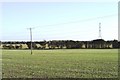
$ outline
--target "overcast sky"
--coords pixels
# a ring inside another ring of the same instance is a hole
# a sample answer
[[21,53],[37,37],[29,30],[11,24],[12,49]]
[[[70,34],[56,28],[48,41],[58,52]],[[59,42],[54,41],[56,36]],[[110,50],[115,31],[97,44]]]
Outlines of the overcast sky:
[[34,41],[49,40],[87,40],[85,41],[90,40],[97,39],[99,35],[99,21],[101,24],[101,30],[102,30],[101,34],[103,39],[108,40],[118,39],[118,14],[117,16],[118,10],[118,3],[116,2],[31,2],[33,3],[27,2],[16,2],[12,3],[8,2],[9,3],[3,3],[2,6],[2,18],[3,16],[2,23],[2,40],[5,41],[27,41],[30,39],[29,34],[30,33],[28,28],[30,27],[34,27],[33,32],[33,39]]

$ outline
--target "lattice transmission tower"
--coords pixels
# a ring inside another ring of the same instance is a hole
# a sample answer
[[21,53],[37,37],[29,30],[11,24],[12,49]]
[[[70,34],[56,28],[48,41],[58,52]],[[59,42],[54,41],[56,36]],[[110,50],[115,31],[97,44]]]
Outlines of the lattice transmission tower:
[[101,23],[99,23],[99,34],[98,38],[101,39],[102,39],[101,30]]

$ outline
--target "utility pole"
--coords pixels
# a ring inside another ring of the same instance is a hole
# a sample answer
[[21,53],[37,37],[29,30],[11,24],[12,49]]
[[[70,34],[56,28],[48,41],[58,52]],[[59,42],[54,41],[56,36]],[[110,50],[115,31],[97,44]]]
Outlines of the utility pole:
[[30,46],[31,50],[31,56],[33,54],[32,49],[33,51],[32,42],[32,29],[34,28],[29,28],[30,32],[30,38],[31,48]]
[[102,39],[101,32],[101,23],[99,23],[99,38]]

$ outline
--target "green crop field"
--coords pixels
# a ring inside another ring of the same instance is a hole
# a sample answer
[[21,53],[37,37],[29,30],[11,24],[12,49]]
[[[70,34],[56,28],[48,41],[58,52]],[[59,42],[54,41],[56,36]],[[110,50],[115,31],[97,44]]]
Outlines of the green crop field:
[[116,49],[63,49],[59,50],[35,50],[33,51],[33,55],[30,54],[30,50],[3,50],[2,53],[2,72],[3,78],[117,78],[118,76],[118,50]]

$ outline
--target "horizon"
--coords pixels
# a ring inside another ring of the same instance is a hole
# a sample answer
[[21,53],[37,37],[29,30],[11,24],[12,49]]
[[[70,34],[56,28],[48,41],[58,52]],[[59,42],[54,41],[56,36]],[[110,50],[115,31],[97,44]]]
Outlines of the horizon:
[[[80,40],[42,40],[40,41],[33,41],[32,42],[36,42],[49,41],[82,41]],[[9,41],[0,41],[1,42],[31,42],[31,41],[27,40],[29,41],[11,41],[7,40]],[[102,40],[107,41],[112,41],[116,40],[119,41],[117,39],[107,40],[102,39]],[[88,41],[98,40],[100,39],[94,39],[92,40],[85,40]],[[84,40],[83,39],[83,41],[84,41]]]

